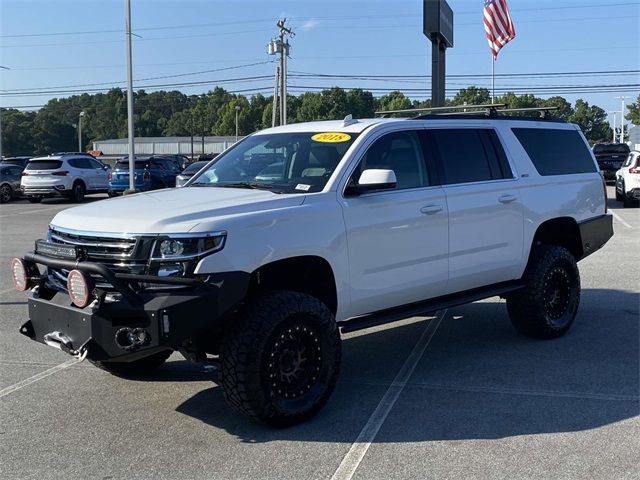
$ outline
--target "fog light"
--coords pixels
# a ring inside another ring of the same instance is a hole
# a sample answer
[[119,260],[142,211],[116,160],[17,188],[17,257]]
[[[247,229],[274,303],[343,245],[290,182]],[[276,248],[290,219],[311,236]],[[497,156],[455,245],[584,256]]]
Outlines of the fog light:
[[11,264],[11,268],[12,278],[14,286],[18,291],[22,292],[26,291],[29,287],[29,279],[27,273],[27,269],[25,264],[22,259],[17,258],[13,258]]
[[80,308],[84,308],[89,304],[91,299],[92,283],[90,278],[82,272],[78,270],[73,270],[69,272],[67,280],[67,289],[70,297],[73,304]]

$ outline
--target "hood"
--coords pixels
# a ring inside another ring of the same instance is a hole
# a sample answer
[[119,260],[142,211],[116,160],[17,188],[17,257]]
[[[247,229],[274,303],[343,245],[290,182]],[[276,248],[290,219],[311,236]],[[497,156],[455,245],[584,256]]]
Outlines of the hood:
[[206,187],[182,188],[158,190],[93,202],[62,211],[53,218],[51,224],[58,227],[86,232],[155,234],[202,232],[225,228],[224,224],[215,222],[226,216],[286,208],[302,205],[306,195],[294,194],[275,194],[269,191],[232,188]]

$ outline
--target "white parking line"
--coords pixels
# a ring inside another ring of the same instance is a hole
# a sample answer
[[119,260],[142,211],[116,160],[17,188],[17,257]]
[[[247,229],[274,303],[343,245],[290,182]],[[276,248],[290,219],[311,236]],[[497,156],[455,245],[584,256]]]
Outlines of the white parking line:
[[80,362],[79,360],[74,358],[26,379],[19,382],[15,384],[0,390],[0,398],[1,398],[49,376],[54,374],[59,371],[63,370],[72,366]]
[[435,317],[430,321],[389,387],[357,438],[333,475],[331,480],[350,480],[354,474],[387,417],[403,390],[439,326],[447,313],[447,309],[437,312]]
[[630,229],[633,229],[633,227],[625,221],[617,214],[612,210],[611,211],[611,212],[614,218],[621,223],[626,227]]

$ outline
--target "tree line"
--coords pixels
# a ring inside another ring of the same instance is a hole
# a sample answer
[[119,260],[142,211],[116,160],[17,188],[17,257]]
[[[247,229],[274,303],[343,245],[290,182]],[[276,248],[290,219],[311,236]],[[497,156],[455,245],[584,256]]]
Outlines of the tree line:
[[[85,112],[82,121],[83,147],[90,150],[93,141],[127,137],[127,121],[126,92],[115,87],[106,93],[86,94],[51,100],[37,112],[2,108],[2,149],[5,156],[36,155],[77,150],[77,126],[80,112]],[[134,113],[135,137],[170,136],[235,135],[236,110],[238,114],[238,131],[241,136],[271,126],[272,98],[259,94],[248,97],[231,93],[219,87],[201,95],[186,95],[178,91],[159,91],[150,93],[140,90],[134,94]],[[345,89],[334,87],[317,92],[310,92],[288,97],[288,119],[290,123],[317,120],[340,119],[351,113],[356,118],[371,118],[375,111],[431,107],[430,101],[411,100],[398,90],[377,98],[370,92],[362,89]],[[509,108],[555,106],[560,108],[553,114],[569,122],[578,124],[590,143],[610,140],[613,134],[604,109],[580,99],[573,105],[561,96],[542,99],[530,94],[517,95],[510,92],[496,98],[496,103],[504,103]],[[446,101],[448,105],[473,105],[491,103],[490,92],[485,88],[472,86],[460,90],[452,99]],[[627,119],[636,125],[640,124],[640,94],[635,103],[630,105]]]

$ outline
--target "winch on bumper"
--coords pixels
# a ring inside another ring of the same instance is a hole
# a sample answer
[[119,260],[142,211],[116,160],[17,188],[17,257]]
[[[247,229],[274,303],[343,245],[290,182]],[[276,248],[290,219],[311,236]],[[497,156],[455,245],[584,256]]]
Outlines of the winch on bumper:
[[[31,290],[28,301],[29,319],[19,331],[34,340],[58,348],[72,355],[83,356],[95,361],[133,361],[169,348],[180,349],[185,342],[215,328],[245,295],[249,282],[249,274],[242,272],[229,272],[210,275],[205,281],[194,279],[115,273],[101,263],[66,260],[33,253],[21,259],[27,271]],[[107,292],[94,288],[90,293],[92,300],[84,309],[75,306],[67,293],[50,288],[45,275],[41,275],[36,264],[57,268],[73,269],[99,276],[113,285],[117,299],[108,301]],[[142,284],[154,284],[156,288],[142,289]]]

